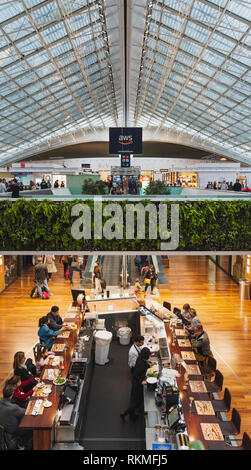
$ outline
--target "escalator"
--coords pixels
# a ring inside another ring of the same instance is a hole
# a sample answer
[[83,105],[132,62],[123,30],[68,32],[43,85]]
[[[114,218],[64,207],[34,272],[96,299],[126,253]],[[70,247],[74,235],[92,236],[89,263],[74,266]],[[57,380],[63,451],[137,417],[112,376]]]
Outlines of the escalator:
[[128,256],[128,275],[129,273],[128,281],[130,285],[134,285],[136,280],[136,278],[140,278],[140,273],[137,266],[136,266],[134,261],[135,257],[133,256]]
[[110,255],[106,255],[102,257],[101,265],[102,265],[103,278],[106,282],[107,287],[108,286],[120,286],[121,278],[120,273],[121,275],[121,256],[114,255],[108,256]]

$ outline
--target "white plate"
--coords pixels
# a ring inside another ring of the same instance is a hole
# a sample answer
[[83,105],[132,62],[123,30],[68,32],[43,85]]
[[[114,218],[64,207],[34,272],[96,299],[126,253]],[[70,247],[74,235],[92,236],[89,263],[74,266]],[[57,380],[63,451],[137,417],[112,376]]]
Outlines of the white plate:
[[65,378],[64,380],[62,383],[58,384],[60,383],[57,383],[54,379],[53,384],[57,386],[61,386],[65,384],[66,380]]
[[52,402],[48,401],[47,401],[43,403],[43,406],[46,408],[48,408],[52,406]]

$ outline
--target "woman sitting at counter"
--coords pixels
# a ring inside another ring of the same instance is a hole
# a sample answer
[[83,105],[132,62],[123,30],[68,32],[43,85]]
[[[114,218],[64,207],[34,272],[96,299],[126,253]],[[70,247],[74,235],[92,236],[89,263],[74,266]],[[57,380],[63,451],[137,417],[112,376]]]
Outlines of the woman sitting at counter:
[[59,334],[67,328],[63,326],[60,330],[55,331],[49,328],[48,324],[49,320],[47,316],[43,316],[43,317],[39,319],[39,326],[38,335],[40,339],[40,342],[44,343],[44,344],[48,349],[49,351],[52,347],[56,336],[61,335]]
[[135,411],[142,406],[143,402],[143,387],[146,383],[146,372],[150,366],[148,362],[147,362],[151,354],[149,348],[144,347],[141,351],[137,360],[135,366],[133,373],[132,387],[131,392],[130,398],[130,402],[129,406],[124,413],[120,414],[121,419],[124,421],[127,414],[129,414],[130,418],[134,419],[138,416],[139,412]]
[[44,346],[41,345],[41,347],[38,351],[37,353],[36,368],[37,374],[39,377],[41,373],[43,369],[43,368],[47,363],[49,358],[48,357],[49,353],[50,355],[54,354],[53,352],[49,352],[48,347]]
[[26,360],[25,354],[23,351],[19,351],[15,353],[14,357],[13,366],[14,376],[19,376],[22,382],[32,379],[30,382],[24,386],[24,391],[29,391],[32,387],[32,380],[33,380],[34,385],[33,386],[36,385],[35,379],[36,371],[34,364],[32,364],[32,360],[28,359]]

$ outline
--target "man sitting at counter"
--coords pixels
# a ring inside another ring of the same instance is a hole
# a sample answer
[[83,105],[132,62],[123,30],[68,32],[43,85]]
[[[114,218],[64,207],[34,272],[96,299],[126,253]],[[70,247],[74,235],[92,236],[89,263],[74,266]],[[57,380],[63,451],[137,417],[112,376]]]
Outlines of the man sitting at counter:
[[135,338],[134,343],[131,347],[129,351],[128,360],[128,364],[130,368],[132,373],[133,373],[137,359],[138,359],[139,355],[144,344],[144,337],[140,335],[136,337]]
[[198,362],[204,362],[207,358],[209,356],[213,356],[213,355],[210,348],[210,343],[209,338],[207,334],[204,330],[202,324],[196,324],[193,331],[193,335],[191,338],[191,343],[195,353],[196,358]]
[[[63,324],[63,321],[61,317],[58,312],[59,312],[59,307],[57,306],[53,306],[47,316],[49,323],[49,328],[54,331],[57,331],[61,329]],[[67,330],[67,329],[69,330],[72,328],[70,327],[65,326],[64,329]]]
[[14,390],[12,385],[9,384],[4,386],[3,393],[3,397],[0,401],[0,423],[4,428],[8,449],[11,450],[17,449],[25,446],[28,450],[32,450],[32,431],[19,430],[19,424],[21,420],[25,413],[25,409],[19,406],[11,401],[13,396]]

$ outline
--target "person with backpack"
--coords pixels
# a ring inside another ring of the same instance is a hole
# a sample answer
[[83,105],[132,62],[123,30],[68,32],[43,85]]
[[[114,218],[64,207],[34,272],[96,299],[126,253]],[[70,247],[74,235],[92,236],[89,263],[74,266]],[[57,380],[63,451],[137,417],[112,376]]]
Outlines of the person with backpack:
[[44,287],[46,291],[49,296],[51,295],[49,290],[48,283],[48,269],[46,265],[44,264],[43,259],[42,257],[38,257],[38,262],[35,266],[35,282],[37,283],[38,293],[38,294],[41,300],[43,297],[42,287],[43,289]]

